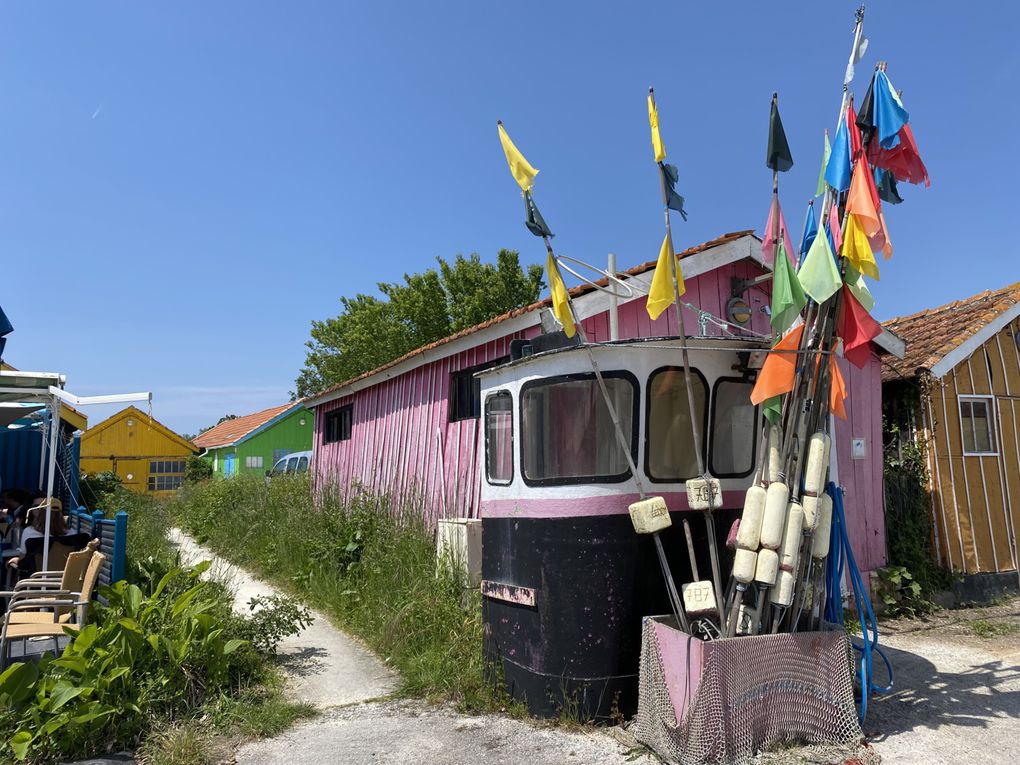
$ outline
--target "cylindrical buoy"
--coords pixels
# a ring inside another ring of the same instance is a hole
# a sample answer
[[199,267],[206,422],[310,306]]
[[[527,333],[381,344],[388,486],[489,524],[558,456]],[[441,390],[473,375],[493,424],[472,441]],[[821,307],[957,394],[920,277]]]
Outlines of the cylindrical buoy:
[[756,551],[759,546],[763,516],[765,511],[767,492],[762,486],[752,486],[746,492],[743,511],[737,536],[737,545],[741,548],[748,550]]
[[760,540],[761,546],[772,550],[778,549],[782,543],[786,512],[789,500],[789,489],[784,483],[772,483],[767,490],[765,506],[761,527]]
[[828,554],[829,550],[832,515],[832,499],[827,493],[818,498],[817,526],[814,535],[811,554],[814,559],[824,559]]
[[780,481],[781,479],[780,474],[783,468],[782,459],[782,443],[783,439],[782,428],[777,424],[772,424],[769,431],[768,446],[768,479],[770,483]]
[[824,489],[824,482],[828,466],[826,455],[828,448],[829,436],[821,432],[817,432],[809,439],[806,465],[804,475],[804,492],[814,494],[820,494]]
[[794,597],[794,589],[795,579],[794,574],[785,570],[781,570],[778,575],[777,583],[771,588],[770,592],[769,599],[772,604],[777,606],[788,607],[792,605]]
[[804,517],[803,522],[803,531],[814,532],[817,525],[817,511],[819,503],[819,497],[810,495],[803,495],[801,500]]
[[798,563],[802,538],[804,513],[799,502],[791,501],[788,507],[784,532],[783,544],[780,549],[780,567],[786,571],[795,571]]
[[748,584],[753,581],[757,563],[757,552],[738,548],[735,554],[733,566],[733,577],[738,583]]
[[779,568],[779,559],[778,555],[775,551],[767,549],[759,550],[754,576],[754,581],[759,584],[769,585],[770,586],[775,584]]

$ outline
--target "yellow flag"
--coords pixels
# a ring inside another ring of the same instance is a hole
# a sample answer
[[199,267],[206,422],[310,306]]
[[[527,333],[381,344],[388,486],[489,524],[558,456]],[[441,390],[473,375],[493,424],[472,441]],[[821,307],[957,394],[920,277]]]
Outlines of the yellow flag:
[[874,279],[879,280],[879,274],[876,261],[867,235],[863,225],[857,214],[849,213],[843,242],[842,255],[857,271]]
[[569,305],[569,300],[567,290],[563,281],[557,264],[551,252],[547,258],[546,268],[550,287],[553,313],[561,324],[567,337],[573,337],[576,331]]
[[685,293],[685,286],[679,263],[675,256],[671,239],[668,232],[664,239],[652,280],[646,304],[647,311],[652,320],[657,319],[664,310],[674,302],[675,297],[671,267],[668,258],[673,257],[676,266],[677,284],[680,296]]
[[651,129],[652,143],[656,162],[662,162],[666,156],[666,152],[661,137],[659,129],[659,122],[657,108],[651,93],[648,94],[648,108],[649,120]]
[[523,191],[528,193],[532,188],[534,179],[538,172],[523,156],[513,143],[501,123],[498,123],[498,131],[500,140],[513,176]]

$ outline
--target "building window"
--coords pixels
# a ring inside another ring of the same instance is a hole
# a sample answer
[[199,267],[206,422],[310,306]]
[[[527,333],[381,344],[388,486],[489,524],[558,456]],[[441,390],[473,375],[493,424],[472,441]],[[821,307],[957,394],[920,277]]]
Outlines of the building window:
[[149,474],[183,474],[185,471],[185,461],[181,460],[159,460],[155,461],[150,461],[149,470]]
[[335,410],[326,413],[324,422],[323,443],[328,444],[351,439],[353,419],[353,404],[347,404]]
[[[553,485],[622,482],[630,476],[627,456],[617,436],[605,399],[593,374],[576,374],[527,382],[522,389],[520,406],[521,416],[521,471],[527,485]],[[616,371],[603,373],[606,388],[617,414],[625,440],[631,445],[631,457],[636,459],[638,392],[637,380],[629,372]]]
[[757,422],[757,408],[750,401],[750,394],[754,384],[735,378],[721,378],[716,383],[711,405],[712,411],[711,446],[709,468],[712,475],[722,478],[746,477],[753,471],[755,463]]
[[474,376],[480,372],[510,361],[510,356],[504,356],[493,360],[451,373],[449,401],[448,420],[452,422],[469,419],[476,419],[480,417],[480,381]]
[[[648,381],[648,393],[645,454],[645,472],[654,482],[683,482],[698,475],[697,458],[693,448],[692,426],[684,372],[680,367],[665,367],[653,372]],[[703,444],[705,443],[708,390],[705,380],[698,371],[691,369],[695,416],[698,421]]]
[[993,455],[997,453],[994,428],[993,397],[961,396],[959,401],[963,447],[964,455],[979,455],[986,454]]
[[183,476],[177,475],[158,475],[154,476],[150,475],[148,478],[148,491],[168,491],[175,490],[181,487],[183,483]]
[[263,456],[245,456],[245,467],[248,468],[259,469],[263,467]]
[[513,478],[513,406],[511,394],[507,391],[498,391],[486,399],[485,418],[485,454],[487,479],[490,484],[505,485],[511,483]]

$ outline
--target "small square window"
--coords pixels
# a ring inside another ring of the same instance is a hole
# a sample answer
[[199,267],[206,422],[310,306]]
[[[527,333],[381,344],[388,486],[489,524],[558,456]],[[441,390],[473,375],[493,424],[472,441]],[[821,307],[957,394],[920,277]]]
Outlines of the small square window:
[[327,412],[324,419],[323,442],[327,444],[350,439],[352,434],[353,420],[353,404],[347,404],[333,411]]

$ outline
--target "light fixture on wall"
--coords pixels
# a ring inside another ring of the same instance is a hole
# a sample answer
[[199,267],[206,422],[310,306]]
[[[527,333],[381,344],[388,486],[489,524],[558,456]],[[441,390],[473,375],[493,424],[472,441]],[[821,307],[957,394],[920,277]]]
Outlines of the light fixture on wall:
[[300,418],[299,421],[299,425],[301,426],[305,426],[306,422],[305,418]]
[[129,417],[126,421],[126,423],[128,427],[132,427],[134,424],[134,419]]

